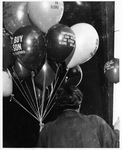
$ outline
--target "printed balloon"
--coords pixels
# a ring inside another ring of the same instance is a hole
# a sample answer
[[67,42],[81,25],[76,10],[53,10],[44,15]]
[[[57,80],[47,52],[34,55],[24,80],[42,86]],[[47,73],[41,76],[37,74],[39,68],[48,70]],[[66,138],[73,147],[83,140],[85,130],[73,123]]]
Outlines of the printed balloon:
[[17,30],[14,34],[13,39],[13,53],[16,57],[19,62],[26,68],[29,70],[34,70],[38,69],[38,67],[43,65],[46,53],[46,49],[44,39],[44,34],[38,29],[32,26],[28,25],[29,26],[22,27]]
[[59,63],[64,62],[67,57],[75,50],[75,35],[71,28],[65,25],[61,24],[56,24],[58,25],[55,25],[49,29],[47,35],[46,33],[46,38],[47,54],[48,56],[54,58],[52,59],[56,59],[54,60]]
[[28,25],[30,25],[30,23],[27,13],[27,2],[4,2],[3,9],[3,22],[6,29],[9,33],[14,34],[15,31],[21,27]]
[[113,83],[118,83],[119,81],[119,59],[115,58],[105,63],[104,67],[104,71],[105,75],[110,82]]
[[79,23],[74,25],[70,28],[74,31],[76,38],[76,48],[72,58],[71,59],[67,66],[69,68],[71,68],[77,65],[85,63],[87,61],[92,58],[95,54],[98,48],[99,44],[99,37],[97,32],[95,28],[91,25],[87,23]]
[[41,30],[46,33],[47,33],[48,29],[59,22],[61,19],[63,15],[64,9],[64,3],[61,1],[40,1],[38,2],[28,2],[27,7],[27,9],[30,19],[33,23],[35,25]]

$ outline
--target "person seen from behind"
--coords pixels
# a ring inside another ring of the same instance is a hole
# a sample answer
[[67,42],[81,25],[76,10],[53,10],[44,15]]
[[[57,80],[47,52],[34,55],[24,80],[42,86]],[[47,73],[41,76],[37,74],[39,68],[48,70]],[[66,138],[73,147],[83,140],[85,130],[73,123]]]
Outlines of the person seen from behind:
[[57,103],[57,107],[62,110],[62,112],[56,120],[45,124],[41,132],[40,131],[37,147],[54,148],[114,148],[119,147],[118,140],[112,128],[107,124],[105,120],[104,120],[100,117],[96,115],[84,115],[79,112],[83,98],[83,95],[79,88],[75,87],[62,87],[64,88],[60,88],[57,92],[56,98],[55,99]]

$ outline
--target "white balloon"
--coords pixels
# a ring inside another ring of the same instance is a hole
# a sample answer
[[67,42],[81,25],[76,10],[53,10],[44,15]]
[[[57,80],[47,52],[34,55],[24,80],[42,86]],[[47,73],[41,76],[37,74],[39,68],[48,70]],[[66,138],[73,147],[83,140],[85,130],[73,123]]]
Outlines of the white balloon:
[[36,2],[32,1],[34,2],[28,2],[27,7],[27,11],[29,15],[30,20],[32,21],[34,25],[38,27],[39,29],[45,33],[49,32],[48,31],[53,25],[58,24],[62,17],[64,12],[64,2],[62,1],[37,1],[39,2],[35,1]]
[[85,63],[87,61],[92,58],[95,54],[98,48],[99,44],[99,37],[97,32],[95,28],[91,25],[87,23],[79,23],[74,25],[70,28],[74,31],[76,38],[76,48],[74,53],[70,61],[67,66],[67,68],[71,68],[77,65]]
[[13,84],[12,77],[9,71],[3,71],[3,97],[7,97],[11,95],[13,91]]

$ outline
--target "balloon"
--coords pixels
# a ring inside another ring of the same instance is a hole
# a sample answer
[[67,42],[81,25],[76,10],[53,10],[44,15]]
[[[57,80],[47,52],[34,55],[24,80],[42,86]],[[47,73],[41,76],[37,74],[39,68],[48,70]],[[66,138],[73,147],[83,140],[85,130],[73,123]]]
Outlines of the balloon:
[[28,2],[27,7],[27,9],[30,19],[34,25],[35,25],[42,31],[46,33],[47,33],[48,29],[59,22],[61,19],[63,15],[64,10],[64,6],[63,2],[59,1],[42,1],[38,2]]
[[4,69],[8,68],[11,63],[12,59],[12,47],[11,40],[10,36],[6,33],[5,32],[4,30],[3,35],[3,67]]
[[14,70],[13,75],[14,73],[14,77],[18,79],[19,77],[20,80],[24,80],[25,79],[30,75],[30,71],[28,70],[23,66],[21,64],[18,60],[16,60],[14,66]]
[[71,68],[77,65],[85,63],[87,61],[92,58],[95,54],[98,48],[99,44],[99,37],[97,32],[94,27],[89,24],[85,23],[80,23],[73,25],[71,28],[74,32],[76,36],[76,48],[72,58],[71,59],[67,66],[69,68]]
[[37,87],[36,86],[36,91],[38,100],[41,100],[42,96],[42,91]]
[[65,25],[61,24],[56,24],[58,25],[55,25],[49,29],[48,33],[46,35],[46,39],[47,51],[47,55],[55,59],[56,62],[60,63],[64,61],[65,61],[65,60],[75,49],[75,35],[71,28]]
[[115,58],[105,63],[104,67],[104,71],[105,75],[110,82],[114,83],[118,83],[119,81],[119,59]]
[[64,82],[63,85],[72,86],[73,86],[77,87],[81,82],[83,77],[83,73],[81,67],[78,65],[74,67],[69,69],[69,70],[66,77]]
[[49,86],[54,80],[55,79],[55,75],[57,68],[57,64],[54,62],[56,61],[54,61],[50,58],[48,58],[45,62],[45,63],[39,72],[36,76],[35,79],[35,83],[36,81],[37,87],[38,87],[42,89],[44,80],[45,80],[45,86]]
[[26,68],[29,70],[33,70],[37,69],[41,64],[42,67],[45,57],[46,53],[46,49],[44,39],[44,34],[38,29],[29,25],[28,26],[22,27],[17,30],[14,34],[13,43],[13,53],[17,58],[20,63]]
[[9,71],[4,71],[2,72],[3,76],[3,97],[7,97],[11,95],[13,91],[13,84],[12,77]]
[[4,2],[3,11],[4,11],[3,14],[3,19],[4,25],[7,31],[12,34],[18,29],[21,27],[28,25],[30,25],[30,23],[27,13],[27,2]]

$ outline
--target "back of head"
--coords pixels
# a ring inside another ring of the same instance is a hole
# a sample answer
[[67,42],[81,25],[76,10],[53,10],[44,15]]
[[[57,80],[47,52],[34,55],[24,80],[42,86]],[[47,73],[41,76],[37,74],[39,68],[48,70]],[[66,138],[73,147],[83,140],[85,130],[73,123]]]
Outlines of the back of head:
[[56,97],[57,106],[58,104],[59,108],[64,110],[65,109],[78,109],[80,104],[82,103],[83,94],[82,93],[79,89],[80,88],[74,87],[62,87],[64,88],[60,88],[57,92]]

